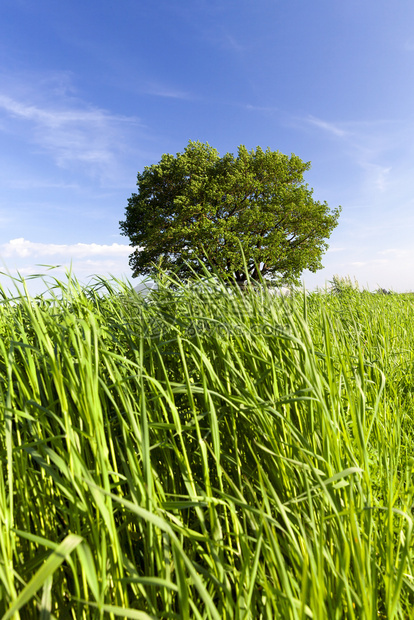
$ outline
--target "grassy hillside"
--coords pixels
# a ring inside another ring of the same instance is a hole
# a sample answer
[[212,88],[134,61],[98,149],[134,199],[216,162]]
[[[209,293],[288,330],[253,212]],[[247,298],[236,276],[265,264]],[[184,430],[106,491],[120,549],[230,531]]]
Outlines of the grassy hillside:
[[123,285],[102,282],[85,289],[70,281],[33,300],[23,294],[15,301],[4,294],[0,307],[0,607],[3,618],[157,618],[268,619],[413,618],[414,594],[412,511],[414,490],[413,407],[414,377],[414,300],[401,295],[372,295],[345,288],[336,295],[315,294],[284,299],[264,291],[230,292],[221,286],[161,287],[144,299]]

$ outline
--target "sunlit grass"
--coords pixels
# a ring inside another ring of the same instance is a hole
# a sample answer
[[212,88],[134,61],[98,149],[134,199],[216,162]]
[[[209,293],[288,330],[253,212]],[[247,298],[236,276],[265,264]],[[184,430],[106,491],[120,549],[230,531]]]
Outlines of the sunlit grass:
[[167,281],[144,299],[123,283],[98,280],[93,286],[81,287],[71,278],[67,283],[54,282],[47,295],[33,299],[23,290],[14,300],[4,292],[0,304],[0,467],[0,610],[4,618],[167,618],[262,619],[410,618],[414,600],[412,509],[414,490],[413,411],[414,371],[414,311],[411,297],[376,295],[351,290],[335,295],[319,293],[282,298],[264,290],[231,291],[219,283],[185,286]]

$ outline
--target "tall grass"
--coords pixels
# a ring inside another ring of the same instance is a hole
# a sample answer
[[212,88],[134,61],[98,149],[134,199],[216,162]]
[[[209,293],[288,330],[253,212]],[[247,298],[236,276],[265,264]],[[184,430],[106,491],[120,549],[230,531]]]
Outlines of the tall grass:
[[285,300],[265,290],[229,291],[224,285],[199,282],[188,287],[165,279],[157,290],[144,299],[122,284],[102,280],[83,288],[70,278],[66,283],[55,282],[47,295],[32,299],[23,288],[15,300],[3,291],[0,307],[0,613],[6,618],[127,618],[266,619],[413,618],[414,593],[412,515],[414,488],[413,422],[414,356],[413,302],[409,297],[372,295],[353,290],[341,295],[297,294]]

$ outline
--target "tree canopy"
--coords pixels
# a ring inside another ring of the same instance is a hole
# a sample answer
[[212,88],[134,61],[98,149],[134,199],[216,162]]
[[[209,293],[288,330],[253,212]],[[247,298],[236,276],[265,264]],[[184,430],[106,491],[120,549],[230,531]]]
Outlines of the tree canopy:
[[215,270],[223,277],[243,284],[247,278],[245,263],[251,279],[258,280],[259,274],[274,283],[296,283],[305,269],[315,272],[322,267],[321,259],[328,246],[327,240],[337,224],[341,208],[330,210],[326,202],[313,200],[313,192],[304,181],[303,174],[310,169],[310,162],[304,162],[293,153],[290,157],[277,151],[263,150],[259,147],[250,151],[244,146],[239,146],[237,156],[230,153],[220,157],[218,152],[207,143],[190,141],[182,154],[164,154],[159,163],[147,167],[137,175],[138,191],[129,198],[124,221],[120,222],[121,233],[128,237],[134,250],[129,259],[134,277],[141,275],[155,275],[160,264],[167,271],[173,271],[183,279],[191,277],[191,267],[196,272],[201,272],[200,260],[210,272]]

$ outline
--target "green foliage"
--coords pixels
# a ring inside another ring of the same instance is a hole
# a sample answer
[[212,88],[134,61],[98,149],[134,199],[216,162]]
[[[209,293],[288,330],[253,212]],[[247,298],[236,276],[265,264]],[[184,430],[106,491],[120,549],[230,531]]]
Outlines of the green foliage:
[[83,289],[73,281],[54,285],[47,296],[34,300],[24,294],[9,302],[4,294],[0,306],[0,480],[0,616],[13,619],[52,618],[60,619],[155,618],[319,620],[373,618],[401,619],[411,617],[414,601],[412,507],[414,498],[413,423],[414,363],[414,308],[411,296],[296,294],[285,300],[263,288],[242,292],[216,280],[191,286],[165,275],[158,290],[143,298],[124,285],[102,281]]
[[359,292],[359,286],[358,282],[354,279],[354,283],[349,276],[342,277],[334,274],[332,282],[330,282],[331,286],[330,292],[334,295],[342,295],[340,296],[348,295],[348,296]]
[[[222,277],[242,282],[249,278],[256,280],[263,276],[273,282],[296,283],[304,269],[315,271],[322,267],[321,256],[328,247],[326,241],[338,222],[340,207],[330,212],[328,205],[314,200],[313,191],[304,183],[303,174],[311,166],[293,154],[289,157],[279,152],[258,148],[249,152],[243,145],[239,147],[237,157],[229,153],[220,158],[218,152],[209,145],[190,141],[184,152],[176,155],[164,154],[159,163],[145,168],[137,177],[138,192],[129,199],[124,222],[120,222],[122,233],[129,237],[132,246],[136,248],[130,258],[133,275],[156,275],[160,264],[166,271],[172,271],[184,279],[201,272],[200,259],[210,271],[216,271]],[[243,253],[247,260],[244,264]]]

